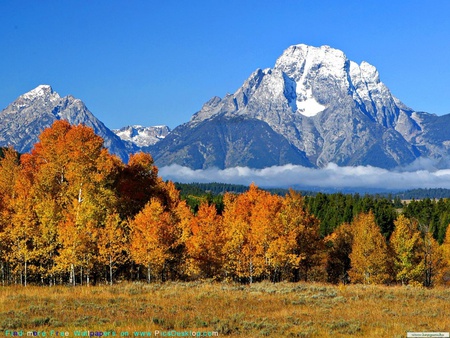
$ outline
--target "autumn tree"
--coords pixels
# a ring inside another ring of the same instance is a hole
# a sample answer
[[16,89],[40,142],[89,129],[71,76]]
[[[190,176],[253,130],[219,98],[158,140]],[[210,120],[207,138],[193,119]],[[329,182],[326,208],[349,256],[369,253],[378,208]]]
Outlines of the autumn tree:
[[270,228],[271,233],[269,246],[266,256],[273,271],[275,280],[279,279],[283,272],[290,278],[296,281],[301,278],[306,281],[308,279],[310,272],[313,268],[321,266],[324,252],[322,240],[319,233],[319,221],[307,211],[303,197],[292,189],[284,198],[280,209],[274,222],[274,226]]
[[118,264],[124,263],[126,260],[127,242],[127,236],[124,225],[117,213],[112,213],[107,216],[104,226],[99,231],[99,235],[97,243],[98,249],[98,258],[100,263],[108,266],[110,285],[113,285],[113,273]]
[[16,275],[20,275],[20,282],[26,286],[27,284],[30,265],[35,258],[36,240],[38,237],[38,221],[35,213],[33,209],[33,200],[29,193],[32,188],[33,181],[30,176],[24,175],[19,175],[15,183],[14,192],[14,197],[11,201],[11,213],[10,222],[6,229],[6,236],[9,242],[10,248],[8,259]]
[[339,283],[343,283],[345,284],[349,282],[348,272],[351,267],[350,255],[352,250],[353,238],[352,228],[349,223],[345,223],[340,226],[331,234],[324,239],[325,244],[327,248],[327,259],[326,268],[328,277],[328,281],[335,284]]
[[433,227],[428,223],[418,220],[417,223],[417,227],[421,233],[420,250],[419,256],[423,257],[423,272],[422,284],[427,287],[431,287],[437,284],[441,284],[445,282],[445,251],[444,246],[440,246],[433,235]]
[[443,262],[442,271],[442,283],[448,285],[450,282],[450,226],[447,226],[447,227],[443,243],[442,242],[441,249]]
[[141,211],[151,198],[159,198],[162,204],[165,204],[164,197],[164,191],[161,180],[158,176],[158,169],[154,164],[153,159],[150,154],[140,152],[140,153],[130,155],[128,164],[121,169],[117,181],[118,205],[120,214],[122,219],[133,218],[137,213]]
[[188,271],[190,275],[199,275],[207,278],[211,278],[220,276],[223,262],[222,249],[224,242],[221,217],[217,215],[217,211],[214,205],[210,205],[206,202],[202,202],[196,215],[191,218],[190,227],[191,232],[186,241],[186,248],[188,260]]
[[224,198],[224,203],[225,209],[223,214],[224,234],[226,243],[224,244],[225,268],[230,274],[242,279],[247,279],[251,284],[255,278],[259,278],[268,272],[269,267],[266,255],[270,244],[275,234],[273,227],[275,226],[277,214],[281,206],[281,198],[259,189],[253,183],[247,192],[237,196],[226,194]]
[[3,158],[0,159],[0,210],[3,214],[0,216],[5,216],[4,213],[7,212],[8,207],[15,194],[15,184],[16,180],[19,170],[19,154],[11,147],[3,150]]
[[423,284],[427,287],[431,287],[437,284],[441,283],[444,271],[445,263],[443,256],[442,249],[434,238],[431,231],[426,231],[423,238],[424,260],[424,265],[425,271]]
[[0,252],[1,276],[2,284],[5,284],[6,276],[7,255],[11,249],[6,231],[9,227],[11,223],[12,211],[12,202],[15,196],[15,185],[19,170],[19,155],[15,152],[13,148],[3,149],[3,157],[0,161]]
[[389,265],[388,259],[389,259],[386,241],[384,237],[380,234],[380,229],[375,222],[375,218],[372,212],[359,214],[352,223],[353,242],[352,247],[352,251],[350,255],[351,267],[349,273],[350,279],[353,283],[378,284],[386,282],[389,278],[388,269]]
[[147,269],[147,280],[149,284],[153,275],[163,274],[165,269],[172,257],[171,249],[177,242],[175,227],[170,212],[164,210],[164,207],[158,199],[153,198],[144,208],[141,212],[137,214],[131,225],[130,252],[132,259],[138,264],[144,265]]
[[[98,230],[105,221],[108,211],[114,209],[116,205],[116,198],[114,187],[121,163],[116,157],[110,155],[104,147],[102,138],[96,135],[92,129],[82,125],[72,127],[67,121],[56,121],[51,128],[44,130],[31,153],[22,156],[22,166],[21,175],[30,179],[31,184],[30,189],[26,192],[33,200],[33,212],[37,215],[41,235],[36,243],[36,247],[39,257],[37,263],[48,271],[57,271],[61,272],[65,269],[69,271],[74,282],[74,268],[79,266],[81,278],[85,273],[88,279],[89,271],[94,265],[97,254],[95,242]],[[75,249],[79,250],[74,254],[70,252]],[[64,259],[70,257],[71,262]]]
[[390,244],[394,256],[393,259],[393,264],[395,279],[403,284],[407,284],[411,281],[419,282],[423,280],[423,277],[425,266],[422,244],[421,234],[414,223],[403,215],[400,215],[394,223],[395,227],[390,239]]

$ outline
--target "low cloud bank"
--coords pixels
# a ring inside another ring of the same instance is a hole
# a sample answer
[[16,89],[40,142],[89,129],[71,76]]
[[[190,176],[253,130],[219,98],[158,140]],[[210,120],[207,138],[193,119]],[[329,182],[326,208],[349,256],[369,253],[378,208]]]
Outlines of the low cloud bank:
[[202,183],[215,182],[249,185],[253,182],[262,187],[299,187],[303,189],[314,189],[318,188],[343,190],[354,189],[389,190],[403,190],[417,188],[450,188],[450,169],[437,169],[428,161],[422,160],[407,167],[390,170],[370,166],[340,167],[332,163],[323,168],[315,169],[290,164],[281,166],[275,166],[262,169],[254,169],[246,167],[240,167],[221,169],[214,168],[202,170],[193,170],[189,168],[177,165],[173,165],[160,168],[159,172],[163,179],[186,183],[198,182]]

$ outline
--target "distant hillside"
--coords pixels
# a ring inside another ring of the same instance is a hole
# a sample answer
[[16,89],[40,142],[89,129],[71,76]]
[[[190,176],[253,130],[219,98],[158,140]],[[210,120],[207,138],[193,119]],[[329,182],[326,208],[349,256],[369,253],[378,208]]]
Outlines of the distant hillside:
[[395,194],[395,196],[397,196],[403,200],[405,200],[416,199],[416,200],[428,198],[433,199],[450,198],[450,189],[439,188],[421,189],[413,189],[402,192]]
[[[365,195],[382,196],[393,200],[396,199],[407,200],[414,199],[418,200],[428,198],[433,199],[450,198],[450,189],[438,188],[418,189],[414,189],[397,192],[376,193],[364,192],[363,193],[351,191],[336,191],[332,190],[312,191],[304,190],[293,188],[304,196],[314,196],[319,193],[330,194],[342,193],[348,195],[353,195],[356,193],[360,195]],[[215,182],[213,183],[175,183],[178,190],[180,190],[181,195],[201,195],[208,194],[215,195],[224,194],[225,192],[238,193],[242,193],[248,190],[248,186]],[[290,190],[281,188],[268,188],[260,187],[260,188],[269,192],[283,196],[287,194]]]
[[[218,195],[223,194],[227,192],[240,194],[246,192],[249,187],[244,185],[240,185],[223,183],[214,182],[214,183],[180,183],[176,182],[175,185],[178,190],[179,190],[181,195],[201,195],[205,194]],[[258,187],[261,189],[277,195],[283,196],[289,193],[289,189],[279,188],[270,188]],[[318,194],[316,192],[303,190],[293,189],[299,192],[304,196],[309,196]]]

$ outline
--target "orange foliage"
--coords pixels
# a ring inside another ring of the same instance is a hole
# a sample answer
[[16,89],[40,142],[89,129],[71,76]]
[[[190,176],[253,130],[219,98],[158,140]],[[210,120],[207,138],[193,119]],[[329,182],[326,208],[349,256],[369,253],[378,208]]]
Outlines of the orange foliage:
[[199,275],[207,278],[211,278],[220,276],[223,262],[222,249],[224,241],[221,217],[217,215],[216,206],[203,202],[200,206],[196,216],[191,218],[190,227],[191,235],[186,241],[186,250],[189,258],[188,267],[188,274],[193,275]]
[[225,265],[226,272],[241,278],[245,278],[252,282],[254,278],[259,278],[268,272],[269,267],[266,256],[271,240],[273,239],[275,222],[277,214],[282,205],[281,198],[259,189],[253,183],[247,192],[240,195],[234,198],[227,196],[224,200],[225,210],[223,216],[224,231],[225,243],[224,247]]
[[175,245],[177,240],[176,235],[176,229],[169,212],[164,211],[164,207],[158,199],[151,199],[150,201],[131,223],[131,239],[130,248],[131,256],[136,263],[146,266],[148,270],[148,282],[150,282],[152,273],[155,274],[163,273],[172,256],[171,248]]

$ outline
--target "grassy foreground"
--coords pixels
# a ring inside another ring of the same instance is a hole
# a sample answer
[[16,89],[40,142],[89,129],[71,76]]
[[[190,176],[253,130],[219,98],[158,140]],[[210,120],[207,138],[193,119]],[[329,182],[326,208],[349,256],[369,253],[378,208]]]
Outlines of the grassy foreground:
[[62,331],[73,337],[85,330],[92,331],[86,335],[110,335],[128,332],[129,336],[155,336],[155,331],[182,335],[192,331],[221,336],[238,337],[276,336],[309,337],[325,337],[331,335],[337,337],[359,336],[364,337],[406,337],[407,331],[450,331],[450,289],[437,288],[433,289],[355,285],[343,286],[307,283],[256,283],[250,286],[224,283],[193,282],[189,283],[141,284],[126,283],[113,286],[51,287],[0,287],[0,336],[13,336],[15,332],[40,331],[49,336]]

